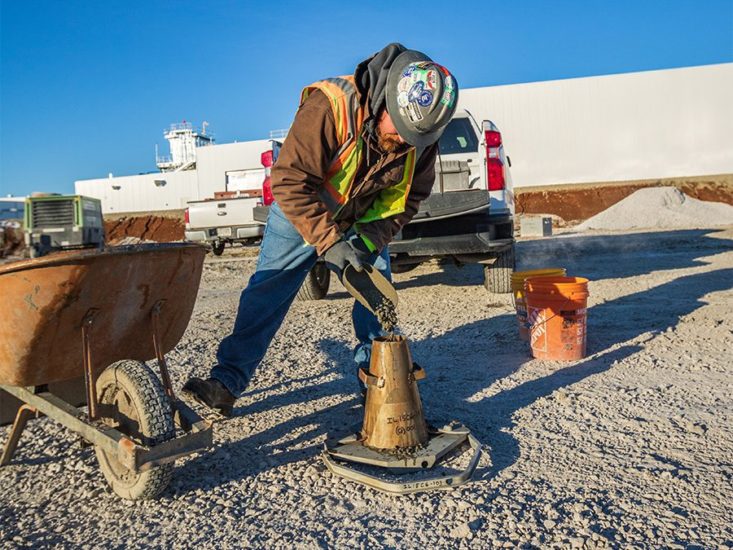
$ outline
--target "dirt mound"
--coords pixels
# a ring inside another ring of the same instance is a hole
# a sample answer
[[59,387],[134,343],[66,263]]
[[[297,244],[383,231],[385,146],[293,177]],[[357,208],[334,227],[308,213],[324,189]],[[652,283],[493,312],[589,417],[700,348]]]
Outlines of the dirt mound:
[[686,195],[674,187],[653,188],[641,189],[604,211],[594,216],[578,226],[578,230],[594,229],[617,230],[625,230],[641,228],[702,228],[733,224],[733,206],[727,204],[697,200]]
[[516,189],[516,215],[537,214],[552,214],[565,222],[558,225],[570,225],[581,222],[605,210],[638,190],[653,187],[665,187],[674,186],[686,195],[703,201],[720,202],[733,205],[733,175],[723,175],[693,178],[672,178],[656,180],[647,180],[591,184],[575,184]]
[[159,216],[132,216],[111,220],[105,220],[105,227],[106,243],[111,244],[118,244],[122,241],[129,242],[130,238],[139,239],[143,241],[170,242],[183,240],[185,225],[182,219]]

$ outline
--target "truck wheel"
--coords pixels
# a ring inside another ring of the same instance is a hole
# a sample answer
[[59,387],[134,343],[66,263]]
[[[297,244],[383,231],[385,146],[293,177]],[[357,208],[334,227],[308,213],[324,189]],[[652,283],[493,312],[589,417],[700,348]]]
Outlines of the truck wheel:
[[215,241],[212,245],[212,249],[213,253],[217,256],[221,256],[223,254],[225,246],[225,242],[223,241]]
[[514,245],[511,248],[499,254],[493,263],[484,267],[484,286],[490,293],[501,294],[512,292],[511,281],[511,276],[515,267],[515,260]]
[[[175,437],[175,429],[171,408],[162,386],[156,375],[143,363],[130,360],[115,362],[98,377],[97,388],[100,404],[109,405],[113,416],[102,419],[105,423],[114,427],[137,442],[149,446],[162,443]],[[170,463],[141,472],[135,472],[120,463],[115,456],[95,446],[95,451],[101,470],[114,492],[122,498],[133,500],[156,498],[168,485],[173,474],[173,464]]]
[[297,301],[307,301],[323,299],[327,294],[330,283],[330,271],[323,262],[317,262],[313,268],[309,272],[303,284],[296,295]]

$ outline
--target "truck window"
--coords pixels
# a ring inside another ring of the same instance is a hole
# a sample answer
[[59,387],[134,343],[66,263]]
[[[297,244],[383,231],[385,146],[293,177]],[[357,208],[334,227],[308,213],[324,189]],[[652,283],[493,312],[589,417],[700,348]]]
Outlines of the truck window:
[[448,125],[439,141],[439,146],[440,154],[472,153],[478,151],[478,142],[477,137],[469,119],[463,118],[454,118]]

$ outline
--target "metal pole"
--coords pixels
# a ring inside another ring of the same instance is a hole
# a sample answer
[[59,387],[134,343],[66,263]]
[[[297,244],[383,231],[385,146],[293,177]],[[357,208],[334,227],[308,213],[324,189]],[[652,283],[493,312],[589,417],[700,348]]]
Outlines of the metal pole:
[[165,300],[160,300],[153,306],[151,314],[152,318],[153,334],[153,339],[154,349],[159,367],[161,372],[161,377],[165,392],[169,399],[175,400],[175,395],[172,388],[172,384],[163,352],[161,346],[159,330],[159,319],[163,304],[165,303]]
[[84,374],[86,390],[89,417],[93,420],[97,419],[98,410],[97,403],[96,380],[93,369],[91,349],[91,331],[94,317],[98,310],[92,307],[86,314],[82,322],[83,360]]

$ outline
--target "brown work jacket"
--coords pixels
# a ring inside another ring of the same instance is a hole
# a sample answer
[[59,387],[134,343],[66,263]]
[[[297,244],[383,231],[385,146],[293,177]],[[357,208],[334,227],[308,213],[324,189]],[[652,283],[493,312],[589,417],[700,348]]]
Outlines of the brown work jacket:
[[[366,213],[381,190],[397,184],[402,179],[407,149],[393,153],[383,153],[377,144],[365,138],[365,146],[348,201],[335,219],[316,194],[339,147],[333,113],[327,97],[320,91],[314,91],[299,108],[271,173],[272,193],[284,214],[308,243],[315,246],[319,256],[342,238],[343,234]],[[417,213],[420,202],[429,196],[435,179],[434,167],[437,150],[436,144],[425,149],[417,163],[404,212],[387,218],[359,225],[359,230],[381,251],[393,238]]]

